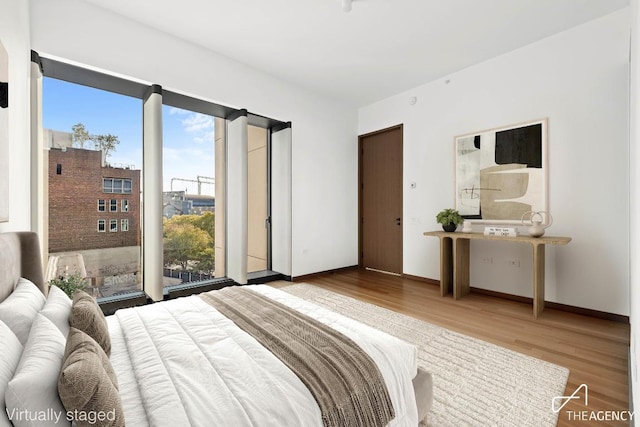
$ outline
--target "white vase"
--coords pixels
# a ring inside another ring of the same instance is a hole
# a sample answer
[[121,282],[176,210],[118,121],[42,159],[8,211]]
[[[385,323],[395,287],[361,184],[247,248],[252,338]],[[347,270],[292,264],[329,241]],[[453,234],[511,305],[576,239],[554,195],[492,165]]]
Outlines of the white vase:
[[[541,237],[544,235],[546,228],[552,225],[553,221],[552,216],[548,212],[544,211],[529,211],[524,213],[521,219],[521,223],[526,226],[528,226],[527,231],[531,237]],[[546,216],[546,222],[544,220],[545,218],[542,216]]]
[[472,231],[472,224],[470,220],[464,220],[463,223],[463,227],[461,231],[464,233],[471,233]]

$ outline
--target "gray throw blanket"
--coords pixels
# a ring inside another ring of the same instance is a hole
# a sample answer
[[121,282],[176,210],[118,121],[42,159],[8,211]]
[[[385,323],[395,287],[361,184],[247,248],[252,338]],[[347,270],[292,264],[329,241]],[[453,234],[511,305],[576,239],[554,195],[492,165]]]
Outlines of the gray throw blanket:
[[199,296],[252,336],[275,355],[296,374],[312,393],[320,408],[324,427],[383,427],[394,418],[395,414],[384,380],[374,361],[352,340],[322,323],[258,293],[242,287],[228,287],[221,290],[204,293]]

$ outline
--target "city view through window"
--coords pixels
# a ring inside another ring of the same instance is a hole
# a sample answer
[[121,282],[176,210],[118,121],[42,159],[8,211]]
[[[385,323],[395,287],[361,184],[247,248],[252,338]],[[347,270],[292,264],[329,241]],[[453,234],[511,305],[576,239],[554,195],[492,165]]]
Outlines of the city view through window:
[[[88,292],[98,297],[117,295],[142,289],[141,264],[141,195],[144,190],[142,182],[142,103],[139,99],[45,77],[43,81],[43,119],[46,175],[48,179],[48,248],[49,256],[45,279],[71,282],[84,281]],[[164,286],[212,278],[214,269],[215,145],[214,117],[163,105],[163,220]]]
[[185,282],[208,280],[214,277],[215,261],[214,241],[215,237],[215,140],[214,117],[165,105],[163,109],[163,188],[164,282],[165,286]]

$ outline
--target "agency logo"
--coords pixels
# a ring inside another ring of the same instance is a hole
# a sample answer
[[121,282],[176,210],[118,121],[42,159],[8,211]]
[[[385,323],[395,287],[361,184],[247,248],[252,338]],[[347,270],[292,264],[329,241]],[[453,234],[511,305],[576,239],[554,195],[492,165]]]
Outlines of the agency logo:
[[587,384],[581,384],[571,395],[567,396],[557,396],[552,398],[552,412],[556,413],[560,412],[564,406],[572,400],[581,398],[580,392],[583,391],[582,395],[584,399],[584,405],[588,407],[588,388]]
[[[629,411],[611,410],[588,410],[565,410],[564,412],[569,421],[592,421],[596,422],[609,421],[630,421],[634,420],[634,412]],[[567,396],[557,396],[552,398],[551,408],[554,413],[559,413],[570,401],[576,401],[588,408],[588,388],[587,384],[580,384],[573,393]]]

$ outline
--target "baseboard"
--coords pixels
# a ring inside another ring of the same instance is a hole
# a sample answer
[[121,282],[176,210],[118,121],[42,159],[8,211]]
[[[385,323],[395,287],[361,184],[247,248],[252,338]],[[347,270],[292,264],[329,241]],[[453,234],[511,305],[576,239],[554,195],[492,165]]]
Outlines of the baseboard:
[[[629,317],[622,315],[600,311],[553,302],[545,301],[545,308],[549,308],[588,316],[628,324],[629,322]],[[532,298],[509,294],[501,292],[471,287],[471,293],[497,297],[509,300],[531,304],[533,304],[533,300]]]
[[622,315],[595,310],[578,307],[547,301],[545,303],[545,307],[589,316],[613,321],[620,323],[629,324],[629,316]]
[[[520,296],[496,291],[479,288],[474,287],[470,287],[471,293],[495,297],[518,302],[530,304],[533,304],[533,299],[529,297]],[[547,304],[545,301],[545,306]]]
[[311,279],[317,277],[329,274],[340,273],[352,270],[356,270],[359,269],[359,266],[355,265],[354,266],[350,266],[338,268],[320,272],[297,276],[293,276],[289,279],[293,282],[299,282]]
[[440,283],[438,280],[407,274],[403,273],[401,277],[405,278],[426,283],[440,287]]

